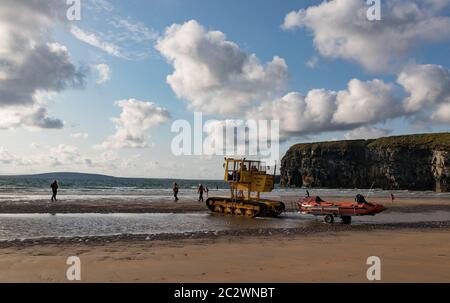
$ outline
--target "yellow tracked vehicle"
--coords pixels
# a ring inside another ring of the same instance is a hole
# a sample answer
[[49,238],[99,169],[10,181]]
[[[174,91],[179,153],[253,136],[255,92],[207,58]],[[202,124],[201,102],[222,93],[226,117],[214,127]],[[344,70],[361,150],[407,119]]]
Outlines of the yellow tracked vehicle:
[[274,188],[276,167],[274,167],[274,174],[267,173],[270,168],[265,166],[261,161],[255,161],[243,159],[239,159],[225,158],[224,169],[224,180],[229,184],[231,193],[230,197],[212,197],[206,200],[207,207],[213,212],[230,215],[257,217],[275,217],[284,212],[285,206],[283,202],[264,199],[260,198],[260,193],[271,192]]

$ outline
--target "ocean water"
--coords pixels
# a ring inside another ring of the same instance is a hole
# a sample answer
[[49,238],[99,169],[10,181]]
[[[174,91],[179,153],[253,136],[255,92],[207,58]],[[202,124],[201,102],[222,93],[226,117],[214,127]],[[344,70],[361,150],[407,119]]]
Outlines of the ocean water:
[[54,179],[58,180],[59,186],[58,195],[70,200],[79,199],[123,198],[126,199],[144,197],[150,197],[171,196],[173,182],[177,182],[182,192],[186,194],[193,195],[197,192],[197,188],[200,183],[212,190],[225,190],[227,185],[225,182],[214,180],[184,180],[162,179],[126,178],[116,178],[105,176],[91,176],[87,175],[73,176],[59,176],[51,175],[49,176],[16,176],[12,177],[4,176],[0,176],[0,202],[6,200],[34,200],[47,199],[51,192],[50,185]]
[[94,193],[109,192],[126,192],[133,191],[135,192],[151,190],[167,190],[172,189],[173,182],[177,182],[180,187],[184,189],[196,189],[200,183],[212,189],[219,188],[224,189],[227,184],[225,182],[216,180],[184,180],[162,179],[126,178],[117,178],[105,176],[95,176],[91,177],[82,175],[84,176],[74,176],[58,178],[53,177],[13,176],[15,177],[0,176],[0,193],[21,192],[48,192],[50,185],[54,179],[57,179],[61,189],[70,192],[90,192]]
[[[149,202],[164,197],[172,197],[172,185],[175,180],[180,185],[180,196],[194,197],[197,193],[197,188],[200,183],[210,188],[210,195],[229,195],[228,183],[218,180],[185,180],[130,178],[117,178],[95,175],[60,174],[58,175],[20,176],[9,177],[0,175],[0,202],[5,201],[25,201],[48,200],[51,195],[50,183],[56,178],[60,186],[58,193],[60,198],[66,200],[74,200],[81,199],[85,200],[108,199],[124,200],[137,199],[144,199]],[[387,191],[379,189],[322,189],[309,189],[310,194],[324,197],[331,196],[352,197],[359,193],[370,197],[389,197],[392,192],[397,197],[426,198],[450,198],[450,193],[421,192],[409,191]],[[298,197],[304,197],[307,189],[297,188],[281,188],[277,185],[273,192],[264,194],[267,198]]]

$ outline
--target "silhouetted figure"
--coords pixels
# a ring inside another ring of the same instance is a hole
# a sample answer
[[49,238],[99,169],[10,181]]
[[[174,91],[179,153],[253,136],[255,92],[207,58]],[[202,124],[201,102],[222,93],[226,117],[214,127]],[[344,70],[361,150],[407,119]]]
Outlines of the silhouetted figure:
[[391,199],[392,204],[395,200],[395,197],[393,193],[390,194],[391,198]]
[[206,196],[209,197],[209,189],[206,185],[205,188]]
[[176,202],[177,201],[179,200],[178,197],[179,187],[177,183],[175,182],[174,181],[173,188],[173,194]]
[[204,194],[205,189],[202,184],[199,184],[198,190],[199,196],[198,202],[199,200],[199,202],[203,202],[204,201],[203,196],[203,192]]
[[355,201],[356,202],[359,204],[367,204],[367,202],[364,196],[360,194],[358,194],[357,196],[356,194]]
[[310,197],[310,194],[308,190],[306,190],[306,193],[307,197]]
[[52,196],[51,201],[57,201],[57,191],[59,187],[57,180],[54,180],[54,181],[51,185],[50,187],[52,188]]

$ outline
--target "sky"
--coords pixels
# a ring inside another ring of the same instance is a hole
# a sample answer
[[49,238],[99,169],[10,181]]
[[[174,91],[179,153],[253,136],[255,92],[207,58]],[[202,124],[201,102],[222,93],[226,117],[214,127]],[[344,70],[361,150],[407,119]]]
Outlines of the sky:
[[317,141],[374,138],[391,135],[450,131],[450,0],[382,0],[370,5],[360,0],[304,1],[284,0],[247,1],[191,0],[74,0],[68,4],[63,0],[1,0],[0,5],[0,174],[26,174],[61,171],[100,173],[117,176],[161,178],[218,179],[222,177],[222,156],[198,155],[175,155],[171,144],[178,133],[171,131],[174,122],[178,120],[193,122],[195,112],[202,113],[205,124],[203,136],[215,138],[226,120],[239,121],[256,120],[279,121],[280,159],[292,144]]

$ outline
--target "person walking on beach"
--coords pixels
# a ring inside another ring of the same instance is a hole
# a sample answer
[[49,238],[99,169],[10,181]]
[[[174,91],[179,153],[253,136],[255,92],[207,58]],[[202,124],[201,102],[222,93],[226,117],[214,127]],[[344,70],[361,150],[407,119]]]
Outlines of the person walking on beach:
[[173,193],[174,195],[175,201],[176,203],[179,199],[178,198],[179,187],[177,183],[175,182],[174,181],[173,188]]
[[51,201],[57,201],[57,191],[59,186],[57,180],[54,180],[54,181],[51,185],[50,187],[52,188],[52,196]]
[[205,187],[205,190],[207,198],[209,197],[209,189],[206,185]]
[[198,201],[200,202],[204,202],[203,195],[203,194],[205,190],[205,189],[202,184],[199,184],[198,190],[199,196],[199,197]]
[[395,199],[395,197],[393,193],[390,194],[391,198],[391,202],[394,203]]

